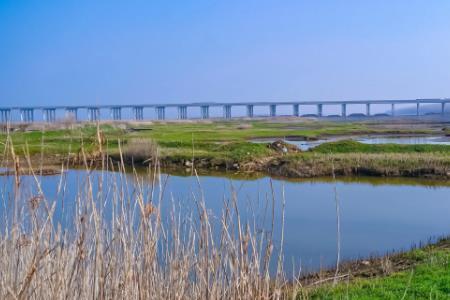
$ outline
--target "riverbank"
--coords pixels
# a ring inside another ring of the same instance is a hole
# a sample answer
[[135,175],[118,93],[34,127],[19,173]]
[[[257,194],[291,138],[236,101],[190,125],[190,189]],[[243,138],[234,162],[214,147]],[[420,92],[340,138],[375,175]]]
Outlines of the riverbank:
[[[337,275],[335,270],[328,270],[300,278],[303,288],[300,292],[299,299],[426,299],[447,299],[450,295],[450,238],[445,238],[431,244],[408,251],[377,258],[371,258],[345,262],[340,266]],[[332,284],[336,277],[338,284]]]
[[[240,172],[245,173],[260,172],[274,176],[298,178],[339,175],[358,175],[400,177],[428,177],[446,179],[450,178],[450,145],[398,145],[394,144],[372,145],[343,140],[326,143],[308,151],[301,151],[283,142],[269,143],[250,143],[249,139],[275,137],[282,138],[287,137],[299,139],[318,139],[326,137],[351,136],[357,134],[374,135],[430,135],[443,134],[446,129],[445,124],[411,124],[407,127],[404,123],[334,122],[299,120],[288,122],[279,122],[272,120],[242,121],[227,122],[146,123],[140,124],[131,123],[123,124],[110,123],[94,126],[78,124],[71,127],[49,128],[32,128],[13,131],[10,136],[16,154],[20,156],[31,156],[33,162],[44,164],[58,164],[62,162],[69,162],[73,165],[84,164],[85,160],[95,162],[104,155],[108,155],[111,159],[118,161],[122,160],[129,165],[138,165],[147,164],[158,159],[164,168],[178,170],[190,169]],[[6,143],[7,135],[1,137]],[[2,156],[6,157],[9,153],[4,152]]]

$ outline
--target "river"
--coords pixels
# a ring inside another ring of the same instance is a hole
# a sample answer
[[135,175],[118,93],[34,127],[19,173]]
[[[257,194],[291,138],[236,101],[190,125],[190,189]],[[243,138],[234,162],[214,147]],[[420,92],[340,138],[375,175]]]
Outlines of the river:
[[[255,215],[257,227],[270,229],[270,222],[263,222],[264,216],[270,219],[271,212],[267,214],[267,205],[275,204],[275,222],[274,243],[279,248],[282,221],[283,203],[285,203],[284,256],[285,270],[291,270],[293,260],[297,268],[300,264],[304,270],[317,270],[322,267],[332,266],[336,262],[337,224],[336,206],[338,203],[340,220],[341,257],[345,260],[384,254],[390,251],[404,250],[416,245],[450,233],[450,183],[429,180],[364,178],[355,178],[300,180],[287,180],[264,177],[250,179],[207,175],[189,176],[161,174],[161,182],[165,187],[162,196],[162,216],[168,216],[173,203],[188,215],[195,210],[194,199],[204,197],[207,209],[214,218],[220,217],[225,199],[230,199],[234,192],[240,210],[243,223],[253,224]],[[82,200],[86,190],[88,174],[86,170],[67,170],[62,175],[37,177],[48,201],[56,205],[55,220],[64,227],[70,228],[77,198]],[[127,181],[125,192],[132,200],[138,187],[135,182],[140,183],[145,196],[149,199],[151,195],[150,177],[143,172],[136,175],[129,174],[124,177],[114,172],[93,171],[89,174],[95,194],[101,195],[97,199],[105,208],[105,218],[111,218],[110,207],[114,201],[115,186],[119,183],[123,187]],[[2,198],[0,211],[3,229],[13,206],[14,178],[10,176],[0,176]],[[22,176],[20,193],[22,199],[29,199],[39,193],[32,176]],[[159,184],[152,193],[159,196]]]

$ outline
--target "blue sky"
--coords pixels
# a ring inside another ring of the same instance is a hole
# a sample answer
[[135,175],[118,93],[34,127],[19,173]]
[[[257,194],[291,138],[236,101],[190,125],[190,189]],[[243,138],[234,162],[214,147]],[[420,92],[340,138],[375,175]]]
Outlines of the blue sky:
[[450,1],[325,1],[83,1],[0,1],[0,103],[6,105],[41,104],[99,104],[212,101],[309,100],[450,97]]

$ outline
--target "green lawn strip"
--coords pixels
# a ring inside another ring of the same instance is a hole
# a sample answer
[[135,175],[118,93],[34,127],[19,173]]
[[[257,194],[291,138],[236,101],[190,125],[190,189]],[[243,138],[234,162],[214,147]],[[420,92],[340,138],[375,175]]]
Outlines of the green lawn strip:
[[345,140],[346,141],[341,141],[325,143],[318,146],[313,149],[312,148],[312,152],[321,153],[424,153],[439,152],[446,153],[450,153],[450,145],[442,145],[420,144],[414,145],[386,144],[366,144],[355,141]]
[[330,283],[313,290],[308,293],[310,299],[450,299],[450,250],[447,248],[444,249],[422,250],[420,249],[411,251],[405,255],[411,256],[418,261],[417,265],[404,271],[394,273],[385,277],[377,277],[370,279],[356,279],[349,282],[342,282],[333,287]]

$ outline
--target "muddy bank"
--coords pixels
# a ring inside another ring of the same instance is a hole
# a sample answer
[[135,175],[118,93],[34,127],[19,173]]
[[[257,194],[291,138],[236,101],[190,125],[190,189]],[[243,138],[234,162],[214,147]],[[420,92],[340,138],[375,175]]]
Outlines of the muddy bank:
[[394,273],[412,269],[419,263],[423,261],[423,256],[418,255],[414,255],[413,251],[417,249],[421,249],[425,252],[432,252],[438,250],[450,250],[450,237],[440,239],[435,242],[424,245],[419,245],[407,251],[395,252],[384,255],[385,256],[372,257],[346,261],[342,262],[339,266],[339,271],[336,277],[336,268],[331,268],[308,274],[302,276],[298,279],[304,287],[310,287],[319,286],[323,284],[332,283],[335,278],[339,281],[347,281],[362,278],[372,278],[386,276]]
[[[194,169],[205,172],[229,172],[246,174],[259,173],[282,178],[306,178],[340,176],[404,177],[450,180],[450,157],[426,155],[402,155],[402,157],[395,157],[401,155],[365,154],[304,155],[300,154],[295,156],[275,156],[247,161],[237,161],[228,159],[212,158],[198,158],[192,159],[172,157],[164,157],[159,160],[160,166],[164,169],[176,172],[186,172]],[[41,162],[39,158],[36,162],[37,170],[39,165],[60,165],[64,163],[68,167],[76,167],[85,166],[85,162],[63,158],[58,159],[50,158]],[[128,159],[124,160],[125,166],[146,166],[152,164],[152,160],[140,161]],[[101,166],[102,162],[101,158],[87,158],[86,162],[90,166]],[[60,170],[44,168],[42,175],[58,175]],[[109,160],[115,163],[120,163],[120,156],[111,156]],[[26,167],[20,170],[20,174],[28,175],[32,172]],[[0,175],[12,175],[15,171],[3,170]]]
[[305,178],[323,176],[360,176],[397,177],[414,177],[437,178],[446,179],[450,178],[450,162],[448,157],[442,155],[428,154],[423,155],[417,154],[407,154],[403,155],[395,154],[331,154],[329,155],[310,155],[290,157],[281,157],[272,159],[261,167],[271,175],[298,178]]
[[192,160],[180,158],[176,159],[168,157],[160,159],[162,166],[169,168],[176,168],[187,169],[191,168],[228,171],[251,172],[259,172],[278,177],[297,178],[307,178],[327,176],[365,176],[388,177],[418,177],[448,180],[450,176],[450,158],[447,154],[425,153],[410,153],[406,154],[386,153],[382,154],[364,153],[326,154],[302,153],[297,153],[290,155],[279,155],[243,162],[224,159],[217,159],[200,158]]
[[[273,154],[267,157],[257,158],[236,159],[204,156],[194,157],[178,156],[174,155],[158,157],[158,161],[163,168],[177,171],[187,171],[195,169],[201,171],[208,171],[242,173],[260,173],[283,178],[306,178],[335,176],[364,176],[387,177],[415,177],[450,180],[450,156],[446,153],[336,153],[328,154],[324,153],[300,152],[291,145],[280,142],[275,142],[270,145]],[[98,153],[83,158],[74,155],[64,156],[53,155],[44,157],[38,156],[34,157],[30,160],[37,166],[61,165],[63,163],[69,166],[85,166],[86,163],[93,166],[102,164],[102,155]],[[155,159],[139,158],[125,156],[121,158],[119,154],[112,154],[103,157],[115,163],[120,162],[122,158],[126,166],[147,166],[154,163]],[[26,160],[21,159],[21,167],[27,168]],[[59,170],[51,169],[46,174],[51,175]]]
[[1,170],[0,171],[0,176],[11,176],[20,175],[18,176],[27,175],[35,175],[44,176],[57,175],[61,174],[61,170],[56,168],[46,167],[38,167],[34,168],[26,167],[21,167],[17,169],[17,170],[5,168]]

